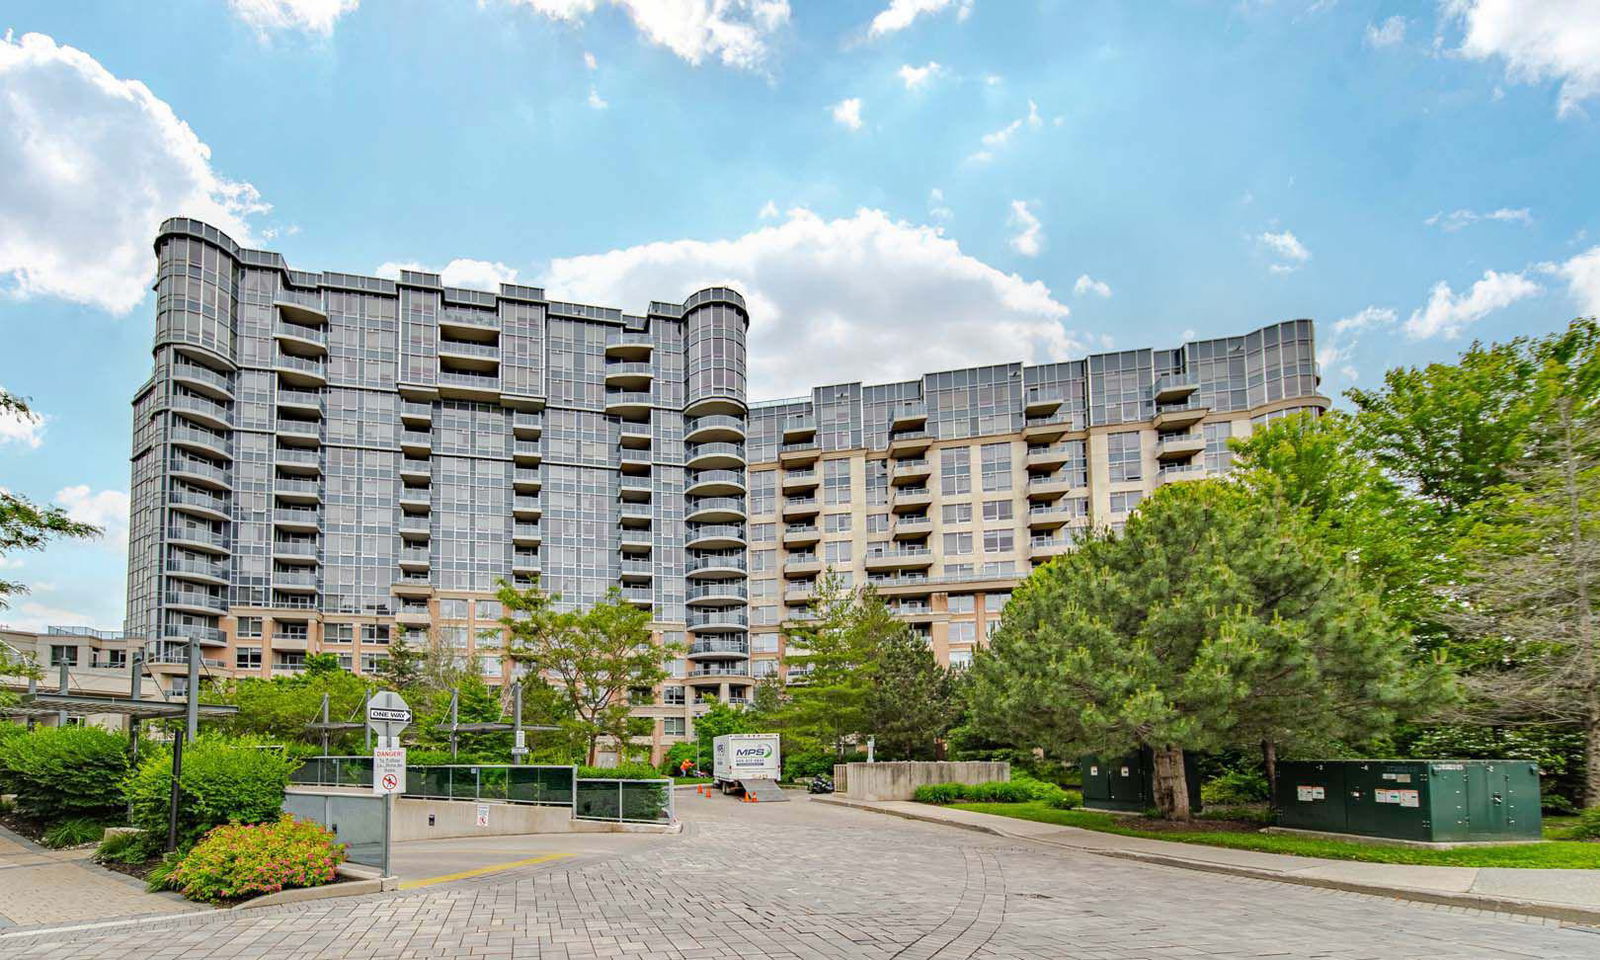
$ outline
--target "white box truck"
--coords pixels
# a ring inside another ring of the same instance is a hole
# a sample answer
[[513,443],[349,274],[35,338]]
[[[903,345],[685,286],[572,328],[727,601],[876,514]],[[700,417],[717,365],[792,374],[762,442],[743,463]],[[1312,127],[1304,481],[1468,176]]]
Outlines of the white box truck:
[[722,793],[743,792],[760,801],[785,800],[778,783],[782,772],[779,734],[726,734],[713,740],[713,780]]

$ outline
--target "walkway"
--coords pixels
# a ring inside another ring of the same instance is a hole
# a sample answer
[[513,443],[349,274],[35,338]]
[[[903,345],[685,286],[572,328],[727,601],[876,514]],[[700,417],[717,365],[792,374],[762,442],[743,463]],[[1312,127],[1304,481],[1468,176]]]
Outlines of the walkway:
[[905,801],[862,802],[830,797],[824,801],[914,820],[935,823],[1115,857],[1356,892],[1430,898],[1435,902],[1493,909],[1521,904],[1547,915],[1593,923],[1600,922],[1600,870],[1580,870],[1420,866],[1320,859],[1130,837]]
[[0,934],[16,928],[194,911],[200,908],[173,894],[149,894],[141,881],[99,867],[89,859],[93,848],[53,851],[37,846],[5,828],[0,828]]
[[683,835],[654,837],[632,850],[586,854],[408,891],[242,912],[215,913],[68,935],[0,934],[0,955],[9,960],[189,960],[210,957],[244,960],[516,958],[678,960],[983,960],[1320,957],[1339,960],[1427,958],[1431,960],[1559,960],[1600,956],[1600,934],[1554,923],[1427,906],[1227,876],[1211,876],[810,802],[749,805],[718,797],[679,804],[689,827]]

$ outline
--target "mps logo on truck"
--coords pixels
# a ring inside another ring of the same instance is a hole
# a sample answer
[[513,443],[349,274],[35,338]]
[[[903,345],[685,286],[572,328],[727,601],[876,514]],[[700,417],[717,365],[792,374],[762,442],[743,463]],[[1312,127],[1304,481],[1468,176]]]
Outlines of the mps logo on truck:
[[774,750],[770,744],[759,744],[746,747],[742,747],[735,750],[735,759],[766,759],[772,756]]

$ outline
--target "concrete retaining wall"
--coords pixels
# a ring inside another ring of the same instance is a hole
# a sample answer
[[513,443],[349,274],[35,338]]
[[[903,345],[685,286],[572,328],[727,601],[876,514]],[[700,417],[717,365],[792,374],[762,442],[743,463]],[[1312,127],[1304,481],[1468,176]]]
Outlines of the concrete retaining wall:
[[937,783],[954,783],[973,784],[992,781],[1010,781],[1009,763],[976,761],[944,762],[907,761],[907,762],[837,764],[834,768],[835,787],[839,796],[861,801],[910,800],[917,787]]
[[[488,826],[477,826],[478,802],[469,800],[441,800],[395,797],[391,820],[391,840],[395,842],[414,840],[566,833],[673,833],[681,829],[676,825],[574,820],[569,806],[545,806],[487,801],[482,804],[488,811]],[[316,794],[347,793],[371,796],[371,791],[360,788],[301,787],[290,786],[287,792]]]

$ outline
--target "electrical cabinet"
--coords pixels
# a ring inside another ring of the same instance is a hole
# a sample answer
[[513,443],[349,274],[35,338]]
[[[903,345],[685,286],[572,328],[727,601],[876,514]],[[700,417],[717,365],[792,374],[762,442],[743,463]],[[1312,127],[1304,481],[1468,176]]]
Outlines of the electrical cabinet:
[[1426,842],[1530,841],[1542,839],[1538,765],[1525,761],[1485,760],[1333,760],[1325,761],[1280,761],[1274,803],[1280,827]]

